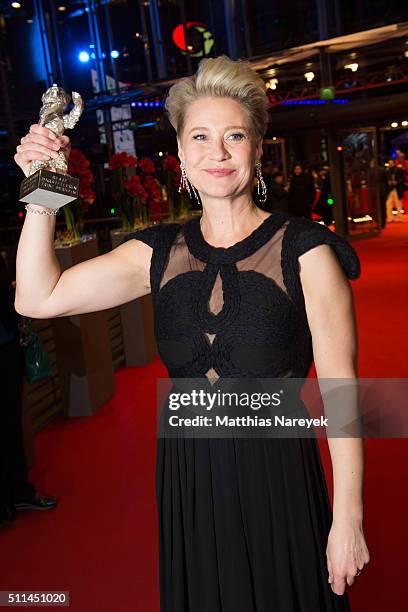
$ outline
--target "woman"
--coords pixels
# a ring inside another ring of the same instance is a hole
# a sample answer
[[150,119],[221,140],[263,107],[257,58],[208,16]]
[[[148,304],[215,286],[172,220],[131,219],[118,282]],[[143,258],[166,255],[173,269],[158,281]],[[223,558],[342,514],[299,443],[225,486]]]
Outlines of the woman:
[[[185,223],[153,226],[130,234],[122,245],[110,252],[60,272],[53,250],[54,216],[34,213],[26,216],[17,253],[17,310],[40,319],[112,308],[152,291],[156,339],[161,357],[172,378],[240,378],[305,377],[310,367],[313,347],[318,377],[355,378],[355,339],[351,289],[346,277],[357,278],[360,264],[354,251],[342,238],[310,220],[261,211],[250,198],[255,167],[262,191],[263,181],[259,168],[268,107],[263,81],[247,63],[222,57],[202,60],[195,76],[178,81],[170,90],[165,106],[176,132],[182,169],[182,186],[200,196],[204,214]],[[332,517],[316,439],[182,439],[158,438],[156,484],[159,531],[161,610],[165,612],[308,612],[349,610],[346,588],[369,559],[362,528],[362,439],[329,439],[335,491]],[[67,137],[56,143],[40,126],[32,126],[14,158],[25,172],[30,160],[54,156],[59,146],[68,146]]]

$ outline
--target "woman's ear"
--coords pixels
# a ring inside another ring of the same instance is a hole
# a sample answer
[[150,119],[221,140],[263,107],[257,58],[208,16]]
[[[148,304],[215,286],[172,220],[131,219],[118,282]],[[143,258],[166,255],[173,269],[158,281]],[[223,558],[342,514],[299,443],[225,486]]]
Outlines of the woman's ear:
[[178,156],[181,162],[184,162],[184,154],[180,139],[177,136],[178,152]]
[[257,146],[256,151],[256,159],[257,159],[261,160],[263,153],[263,142],[264,141],[260,140]]

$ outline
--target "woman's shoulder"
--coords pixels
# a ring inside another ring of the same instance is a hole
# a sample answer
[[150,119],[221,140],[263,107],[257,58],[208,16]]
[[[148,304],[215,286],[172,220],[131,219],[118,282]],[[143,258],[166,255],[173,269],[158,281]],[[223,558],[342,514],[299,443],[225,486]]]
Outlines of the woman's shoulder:
[[182,225],[178,223],[172,223],[162,222],[164,223],[159,223],[136,230],[131,232],[124,237],[121,244],[129,240],[135,239],[144,242],[154,249],[155,248],[160,245],[164,245],[168,242],[173,240],[182,227]]
[[290,217],[288,214],[285,236],[285,241],[288,249],[297,258],[313,248],[322,244],[326,244],[332,247],[339,261],[345,272],[350,279],[354,279],[360,277],[360,260],[353,246],[343,237],[333,231],[323,224],[303,217]]

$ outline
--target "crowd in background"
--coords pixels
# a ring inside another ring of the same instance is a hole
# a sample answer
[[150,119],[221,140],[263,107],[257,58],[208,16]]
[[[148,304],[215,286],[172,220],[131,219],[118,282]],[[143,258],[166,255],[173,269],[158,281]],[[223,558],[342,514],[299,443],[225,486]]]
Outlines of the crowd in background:
[[[334,198],[331,191],[330,167],[326,161],[318,165],[309,165],[297,162],[292,167],[287,182],[283,173],[271,162],[265,162],[263,169],[264,178],[267,188],[267,201],[260,205],[265,211],[281,211],[294,216],[304,217],[321,221],[328,226],[334,222],[333,211]],[[403,151],[397,150],[394,158],[391,157],[379,164],[379,172],[378,185],[380,200],[380,222],[382,229],[389,223],[402,221],[404,193],[408,190],[408,161]]]

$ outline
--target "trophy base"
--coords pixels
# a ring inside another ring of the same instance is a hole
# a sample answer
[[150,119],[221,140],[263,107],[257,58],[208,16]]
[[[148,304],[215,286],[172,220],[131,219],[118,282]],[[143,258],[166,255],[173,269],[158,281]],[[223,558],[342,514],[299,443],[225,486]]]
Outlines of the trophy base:
[[20,188],[19,200],[22,202],[40,205],[52,209],[59,208],[78,198],[79,188],[79,179],[66,174],[62,174],[47,170],[41,169],[22,181]]

